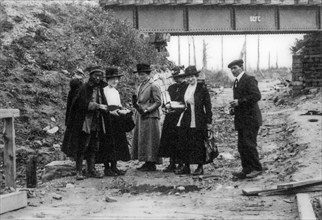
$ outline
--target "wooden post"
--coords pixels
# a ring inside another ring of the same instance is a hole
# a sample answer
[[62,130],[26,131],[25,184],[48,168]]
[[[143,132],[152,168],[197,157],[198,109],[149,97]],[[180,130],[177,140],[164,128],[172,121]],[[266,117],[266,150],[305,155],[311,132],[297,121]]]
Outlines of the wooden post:
[[28,162],[26,166],[26,182],[27,188],[35,188],[37,185],[37,177],[36,173],[37,169],[37,160],[36,156],[31,156],[28,161]]
[[12,118],[5,118],[4,121],[5,130],[3,135],[4,135],[5,144],[4,147],[4,155],[5,173],[6,186],[11,187],[15,188],[16,186],[15,182],[16,174],[16,157],[15,150],[16,152],[15,139],[14,120],[13,116]]
[[20,116],[19,115],[19,110],[17,109],[0,109],[0,118],[4,119],[4,129],[3,133],[4,143],[4,160],[5,180],[6,186],[16,188],[15,180],[16,178],[16,155],[15,136],[14,121],[14,117]]

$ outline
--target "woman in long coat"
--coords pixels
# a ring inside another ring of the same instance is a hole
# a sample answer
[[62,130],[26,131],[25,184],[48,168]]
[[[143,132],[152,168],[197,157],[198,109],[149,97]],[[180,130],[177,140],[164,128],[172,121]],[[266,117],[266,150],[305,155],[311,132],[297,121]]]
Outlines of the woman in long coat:
[[107,86],[103,88],[106,99],[109,111],[109,117],[106,124],[108,124],[107,132],[102,141],[98,152],[96,156],[96,163],[104,163],[104,176],[111,176],[124,175],[125,171],[117,169],[117,161],[121,160],[124,161],[130,161],[130,156],[126,134],[121,122],[126,117],[132,117],[132,112],[122,106],[119,93],[115,88],[118,85],[120,77],[124,75],[118,72],[118,68],[114,67],[108,67],[106,70],[106,76]]
[[186,80],[188,84],[185,91],[184,97],[184,101],[186,104],[186,109],[181,115],[177,124],[179,132],[179,138],[178,147],[181,151],[180,155],[185,164],[183,168],[175,173],[178,174],[190,174],[190,164],[198,164],[198,167],[193,174],[195,175],[199,175],[203,174],[203,165],[206,159],[206,151],[204,142],[207,136],[207,129],[210,129],[212,120],[211,103],[209,92],[203,83],[198,83],[197,79],[199,72],[197,71],[195,66],[190,66],[185,69],[185,74]]
[[133,105],[136,109],[135,120],[135,127],[134,131],[132,148],[133,150],[133,159],[137,159],[140,161],[145,161],[142,167],[138,168],[138,170],[145,171],[155,171],[156,169],[155,164],[160,162],[160,158],[158,157],[160,137],[160,121],[159,123],[160,115],[159,108],[161,105],[161,92],[159,87],[154,83],[150,76],[151,69],[149,64],[137,64],[137,69],[136,73],[138,73],[141,83],[138,88],[137,95],[133,97]]

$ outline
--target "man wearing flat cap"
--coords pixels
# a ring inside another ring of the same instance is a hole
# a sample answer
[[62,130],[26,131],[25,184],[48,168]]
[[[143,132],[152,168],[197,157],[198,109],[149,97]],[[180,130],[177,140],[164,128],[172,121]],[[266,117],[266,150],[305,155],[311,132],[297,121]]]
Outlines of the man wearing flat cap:
[[234,119],[235,128],[238,132],[238,150],[241,158],[242,170],[239,172],[232,172],[233,176],[240,179],[257,177],[256,176],[261,174],[262,170],[262,166],[259,160],[259,157],[257,149],[257,136],[259,128],[262,124],[262,119],[261,112],[258,105],[258,102],[261,98],[261,94],[258,87],[258,83],[254,76],[247,75],[244,71],[243,66],[243,60],[236,60],[231,62],[228,66],[231,70],[232,74],[236,77],[233,88],[233,96],[234,100],[230,102],[230,107],[234,109],[235,121]]
[[82,165],[83,159],[87,159],[87,175],[90,177],[94,177],[98,178],[102,176],[95,170],[95,152],[97,152],[99,147],[99,142],[101,138],[106,133],[105,116],[107,112],[107,102],[103,92],[103,88],[105,85],[102,79],[104,71],[99,65],[89,71],[89,78],[88,82],[81,86],[77,95],[73,100],[69,116],[67,120],[68,130],[69,134],[65,134],[63,143],[62,150],[67,156],[75,158],[76,162],[76,173],[77,171],[76,179],[79,180],[84,179],[82,172]]
[[140,161],[146,161],[138,170],[143,171],[156,171],[156,165],[154,164],[160,163],[160,158],[158,157],[160,137],[160,115],[159,108],[161,105],[161,91],[159,87],[153,81],[152,77],[150,76],[151,70],[150,65],[143,63],[137,65],[137,70],[133,73],[137,73],[140,83],[136,93],[133,97],[132,103],[134,108],[136,109],[135,120],[136,125],[134,130],[132,147],[133,153],[133,159],[137,159]]

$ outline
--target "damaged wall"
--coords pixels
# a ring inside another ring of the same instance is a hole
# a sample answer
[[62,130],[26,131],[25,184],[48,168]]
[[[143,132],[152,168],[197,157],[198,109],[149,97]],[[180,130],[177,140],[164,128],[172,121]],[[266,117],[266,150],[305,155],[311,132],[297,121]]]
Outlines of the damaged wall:
[[321,32],[317,33],[314,33],[304,36],[303,42],[303,47],[293,56],[292,73],[292,79],[293,91],[299,92],[303,89],[314,87],[322,87],[322,33]]

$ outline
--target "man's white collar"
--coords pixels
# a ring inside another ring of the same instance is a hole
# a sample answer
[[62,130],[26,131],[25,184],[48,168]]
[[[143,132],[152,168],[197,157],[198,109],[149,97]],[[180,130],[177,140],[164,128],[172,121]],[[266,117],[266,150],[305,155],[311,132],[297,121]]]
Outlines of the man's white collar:
[[242,71],[236,78],[238,81],[239,82],[241,78],[244,74],[246,72]]

